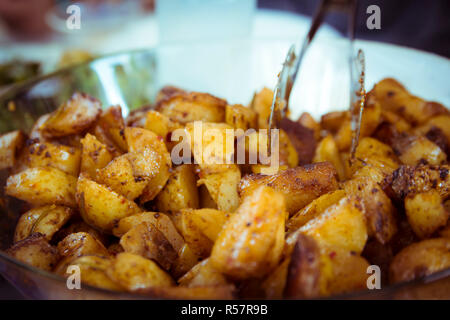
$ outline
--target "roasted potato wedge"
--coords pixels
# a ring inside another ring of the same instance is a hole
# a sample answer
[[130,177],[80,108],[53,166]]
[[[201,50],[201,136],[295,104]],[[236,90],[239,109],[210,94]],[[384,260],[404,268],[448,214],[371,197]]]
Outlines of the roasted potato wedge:
[[174,130],[182,128],[182,125],[169,119],[170,118],[161,113],[157,111],[153,110],[149,110],[146,115],[146,118],[144,128],[153,132],[158,136],[163,138],[167,148],[170,151],[176,143],[171,139],[171,135]]
[[174,285],[173,279],[154,262],[151,260],[146,259],[138,255],[124,252],[125,253],[119,253],[113,260],[111,267],[106,269],[106,273],[108,277],[129,291],[135,291],[139,289],[145,289],[153,287],[165,287]]
[[96,176],[96,170],[104,168],[113,158],[113,155],[105,144],[101,143],[94,135],[88,134],[81,140],[82,145],[81,166],[81,172],[88,175],[93,178],[97,177]]
[[450,239],[446,238],[434,238],[411,244],[398,253],[394,258],[390,266],[389,278],[391,283],[395,283],[412,280],[418,278],[428,275],[450,267]]
[[16,226],[14,237],[14,242],[20,241],[35,233],[38,233],[44,235],[47,241],[50,241],[55,233],[67,222],[74,213],[73,209],[64,206],[48,205],[46,206],[34,208],[28,211],[21,216]]
[[28,168],[41,167],[52,167],[60,170],[74,176],[78,176],[80,170],[81,154],[81,149],[64,145],[47,142],[43,143],[37,142],[26,147],[20,158],[20,165]]
[[50,115],[48,119],[41,125],[40,130],[45,137],[61,137],[81,133],[92,125],[99,117],[101,113],[101,103],[96,99],[84,93],[75,93],[68,101],[64,103]]
[[256,112],[252,109],[238,104],[232,105],[227,105],[225,109],[225,122],[236,129],[241,129],[246,130],[250,128],[257,128],[257,116]]
[[205,258],[210,255],[212,247],[227,219],[227,213],[213,209],[199,209],[195,210],[191,209],[184,209],[174,216],[175,225],[195,255],[201,258]]
[[[118,284],[110,279],[106,274],[106,270],[111,267],[112,262],[111,258],[103,257],[92,255],[85,255],[87,256],[82,256],[72,261],[70,265],[74,266],[78,266],[80,269],[81,282],[92,286],[114,291],[123,291],[123,288]],[[68,276],[67,272],[64,276]]]
[[211,266],[209,259],[206,259],[196,265],[187,273],[177,281],[179,285],[187,287],[197,287],[218,286],[227,285],[228,283],[225,277]]
[[45,238],[46,236],[36,233],[27,238],[16,243],[12,247],[7,250],[7,254],[11,255],[11,256],[20,261],[40,269],[48,271],[51,271],[58,261],[59,259],[58,250],[54,247],[49,244]]
[[184,241],[170,218],[166,215],[162,213],[154,212],[143,212],[128,217],[122,218],[114,228],[113,230],[113,234],[118,237],[121,237],[131,229],[145,222],[154,225],[157,229],[163,233],[172,246],[177,252],[181,251],[184,245]]
[[1,135],[0,138],[0,170],[8,168],[13,167],[16,163],[18,152],[21,149],[25,142],[25,134],[18,130]]
[[93,227],[109,234],[121,218],[122,218],[136,214],[142,211],[134,202],[129,200],[104,186],[97,183],[84,176],[80,176],[77,186],[77,201],[81,215],[84,221]]
[[105,110],[104,110],[98,120],[97,125],[101,127],[103,131],[114,144],[116,146],[123,152],[126,152],[128,149],[127,143],[125,139],[124,132],[125,125],[124,120],[122,116],[122,111],[120,106],[112,106]]
[[338,185],[336,177],[336,172],[332,164],[326,162],[324,163],[317,163],[289,169],[270,176],[255,174],[245,176],[241,181],[239,185],[239,192],[241,199],[250,194],[257,188],[262,185],[268,186],[280,192],[284,195],[287,211],[292,215],[316,198],[324,194],[337,189]]
[[268,128],[269,120],[273,98],[274,92],[270,89],[264,87],[261,91],[255,94],[251,103],[251,107],[257,114],[257,121],[259,129],[264,129]]
[[344,165],[338,150],[336,143],[331,135],[327,135],[324,139],[323,138],[317,146],[313,160],[314,163],[320,162],[324,162],[329,161],[335,168],[339,178],[341,181],[345,179],[345,172]]
[[284,245],[284,228],[286,213],[283,195],[266,186],[261,186],[245,198],[235,214],[230,217],[222,229],[213,247],[210,258],[212,265],[216,270],[236,279],[255,278],[261,278],[274,268],[278,264]]
[[151,259],[158,263],[164,270],[169,270],[174,262],[176,261],[178,254],[163,233],[150,222],[143,222],[133,227],[121,237],[120,242],[121,247],[127,252],[139,255],[146,258]]
[[77,180],[74,176],[68,174],[55,168],[49,167],[40,167],[38,168],[30,168],[25,170],[20,173],[13,175],[8,178],[5,190],[6,194],[30,203],[35,206],[56,204],[71,207],[76,207],[75,196]]
[[338,247],[361,254],[368,237],[364,212],[362,205],[356,197],[350,196],[342,199],[337,203],[325,210],[322,214],[308,222],[299,229],[300,232],[309,236],[316,240],[320,246]]
[[172,95],[159,101],[156,107],[156,110],[166,116],[173,121],[174,121],[184,124],[195,121],[214,122],[224,122],[225,118],[225,108],[227,104],[225,100],[218,98],[206,93],[191,92],[189,93],[180,93]]
[[405,198],[405,210],[409,223],[417,236],[420,238],[425,238],[431,235],[441,227],[446,226],[449,216],[449,212],[444,207],[438,191],[432,189],[430,191],[409,196]]
[[199,206],[199,197],[196,179],[193,166],[194,165],[184,164],[175,168],[162,191],[161,191],[156,198],[156,206],[159,212],[175,213],[185,208],[190,208],[197,209]]

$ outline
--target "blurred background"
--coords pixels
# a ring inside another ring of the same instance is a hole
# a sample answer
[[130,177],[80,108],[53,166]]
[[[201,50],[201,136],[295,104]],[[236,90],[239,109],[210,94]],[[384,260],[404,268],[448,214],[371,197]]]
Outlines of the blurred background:
[[[256,67],[270,64],[268,60],[278,59],[279,63],[265,71],[259,71],[251,80],[249,75],[240,74],[234,86],[217,93],[234,99],[233,94],[242,82],[270,77],[274,79],[286,50],[286,43],[300,42],[307,32],[311,18],[319,4],[319,0],[93,0],[78,1],[58,0],[0,0],[0,92],[14,83],[20,82],[37,75],[46,73],[106,54],[131,49],[178,46],[191,46],[197,58],[187,57],[194,70],[199,63],[219,74],[229,67],[229,63],[242,64],[242,71],[251,58],[233,59],[236,52],[244,50],[249,42],[256,43],[272,40],[272,46],[280,46],[277,54],[263,54]],[[358,0],[355,38],[404,46],[429,52],[450,59],[450,0]],[[321,27],[317,41],[327,44],[327,39],[346,37],[348,20],[345,14],[337,13],[326,17],[326,24]],[[378,5],[381,15],[381,29],[369,29],[366,24],[369,15],[366,11],[369,5]],[[22,296],[0,278],[0,299],[18,299]],[[204,52],[195,48],[195,43],[207,43],[212,47],[217,46],[216,55],[208,62]],[[310,61],[313,65],[324,59],[323,55],[332,56],[333,52],[321,49]],[[178,56],[177,50],[171,52],[180,62],[172,66],[172,70],[186,66],[186,57]],[[415,66],[416,75],[427,69],[427,63],[423,61]],[[234,46],[223,52],[220,45],[231,40]],[[198,82],[197,86],[209,91],[208,82]],[[172,75],[168,73],[162,81],[169,81]],[[424,87],[423,82],[416,85],[413,89]],[[173,56],[165,62],[173,65]],[[378,56],[384,56],[386,51],[378,51]],[[450,92],[446,92],[443,99],[450,97]],[[340,73],[339,69],[333,68],[333,73]],[[431,91],[430,100],[436,94]],[[304,87],[308,92],[315,89]],[[164,58],[158,63],[165,64]],[[341,56],[337,60],[342,62]]]

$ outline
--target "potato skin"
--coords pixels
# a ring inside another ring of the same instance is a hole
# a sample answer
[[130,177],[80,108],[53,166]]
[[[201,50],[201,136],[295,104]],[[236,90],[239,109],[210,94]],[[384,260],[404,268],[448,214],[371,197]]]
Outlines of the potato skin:
[[316,198],[325,193],[336,190],[338,187],[335,168],[329,163],[326,162],[322,163],[317,163],[289,169],[273,175],[268,176],[257,174],[246,175],[241,181],[239,185],[239,192],[241,199],[261,185],[265,185],[270,187],[284,195],[287,211],[292,215]]
[[55,168],[49,167],[40,167],[38,168],[30,168],[9,177],[5,188],[6,194],[25,201],[37,206],[42,205],[49,205],[53,204],[71,207],[76,207],[75,197],[76,185],[76,178]]
[[120,244],[125,252],[129,252],[156,261],[164,270],[169,270],[174,262],[176,261],[178,254],[163,233],[156,228],[152,223],[146,222],[142,222],[142,223],[132,228],[120,238]]
[[68,101],[63,104],[49,116],[49,118],[41,125],[40,130],[45,137],[61,137],[81,133],[88,128],[97,120],[101,113],[101,103],[96,99],[84,93],[75,93]]
[[220,233],[213,247],[210,259],[213,267],[219,271],[235,279],[258,278],[265,276],[274,267],[278,264],[284,245],[284,227],[286,214],[283,196],[269,187],[261,186],[250,195],[245,198],[235,214],[230,217]]
[[10,248],[5,252],[20,261],[33,266],[37,268],[42,269],[47,271],[51,271],[59,259],[58,250],[47,242],[42,234],[35,233],[29,237],[16,243]]
[[391,283],[396,283],[411,280],[432,274],[439,271],[450,267],[450,239],[444,238],[434,238],[415,243],[412,244],[400,251],[394,258],[390,266],[389,278]]
[[77,201],[81,215],[84,221],[93,227],[106,233],[111,233],[112,229],[118,222],[122,218],[141,212],[141,209],[133,202],[120,195],[104,186],[97,183],[82,175],[81,175],[78,181],[77,188]]
[[33,233],[39,233],[45,236],[47,241],[50,241],[55,233],[67,222],[74,213],[73,209],[63,206],[49,205],[41,207],[35,208],[28,211],[21,216],[16,226],[14,237],[14,242],[20,241],[26,238]]

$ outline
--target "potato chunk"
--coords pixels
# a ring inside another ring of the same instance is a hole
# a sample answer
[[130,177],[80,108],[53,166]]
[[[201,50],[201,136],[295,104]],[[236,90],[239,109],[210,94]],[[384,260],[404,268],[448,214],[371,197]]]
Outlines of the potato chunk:
[[50,241],[55,233],[66,223],[73,214],[73,209],[63,206],[50,205],[46,206],[34,208],[28,211],[21,216],[16,226],[14,237],[14,242],[20,241],[35,233],[39,233],[45,236],[46,240]]
[[420,238],[425,238],[433,234],[439,228],[446,225],[448,220],[449,214],[444,207],[442,203],[442,200],[439,194],[436,190],[430,190],[430,191],[410,196],[405,198],[405,209],[408,220],[415,234]]
[[224,122],[225,118],[225,108],[227,104],[226,101],[206,93],[191,92],[189,93],[180,93],[172,95],[158,102],[155,110],[175,121],[184,124],[195,121],[214,122]]
[[17,155],[19,149],[21,149],[25,141],[25,135],[21,131],[17,130],[1,135],[0,138],[0,170],[12,167],[16,164]]
[[167,183],[163,189],[158,195],[156,199],[156,206],[158,211],[172,213],[177,212],[185,208],[190,208],[197,209],[199,206],[199,198],[196,178],[193,170],[193,166],[188,164],[184,164],[175,168]]
[[8,254],[20,261],[33,266],[37,268],[42,269],[47,271],[51,271],[59,259],[58,250],[52,246],[45,240],[45,236],[37,233],[23,240],[18,242],[11,247],[7,251]]
[[158,230],[152,223],[146,222],[142,222],[142,223],[132,228],[121,237],[120,244],[125,252],[133,253],[155,261],[165,270],[169,270],[177,258],[177,251],[172,246],[168,240],[161,231]]
[[145,289],[153,287],[165,287],[174,285],[173,279],[154,262],[135,254],[123,252],[117,255],[113,261],[111,267],[106,270],[107,275],[115,282],[130,291],[134,291],[140,289]]
[[110,233],[119,220],[122,218],[141,212],[141,209],[133,202],[120,195],[104,186],[93,181],[84,176],[80,176],[77,186],[77,202],[79,206],[80,213],[86,223],[106,233]]
[[344,180],[345,176],[345,172],[343,163],[341,158],[336,144],[332,136],[328,134],[325,138],[321,140],[316,149],[315,154],[313,161],[314,163],[319,162],[323,162],[328,161],[333,165],[337,172],[338,176],[340,180]]
[[363,209],[359,201],[354,197],[347,197],[342,199],[337,203],[328,208],[324,213],[313,219],[299,229],[300,232],[312,237],[321,245],[332,247],[338,247],[359,253],[361,253],[368,237]]
[[55,168],[46,167],[27,169],[20,173],[10,176],[7,181],[6,189],[6,194],[28,202],[36,206],[52,204],[68,206],[69,207],[76,207],[75,197],[76,187],[76,178]]
[[61,137],[81,133],[88,128],[97,120],[101,113],[101,103],[96,99],[84,93],[75,93],[69,100],[61,105],[58,109],[54,111],[46,121],[41,125],[40,130],[45,137]]
[[220,233],[213,247],[210,259],[212,265],[215,269],[236,279],[259,278],[265,275],[278,264],[284,245],[284,227],[286,214],[284,201],[284,197],[279,193],[268,187],[262,186],[245,198],[235,214],[230,217]]
[[49,166],[60,170],[74,176],[78,176],[80,170],[81,150],[77,148],[48,142],[42,143],[38,143],[30,144],[24,151],[20,158],[22,165],[29,168],[36,167],[45,167]]
[[242,105],[234,104],[236,105],[227,105],[225,112],[225,122],[230,125],[237,129],[241,129],[246,130],[250,128],[257,128],[257,115],[253,109],[246,107]]
[[225,277],[219,272],[212,267],[208,259],[206,259],[194,266],[191,270],[178,280],[178,283],[182,286],[190,287],[213,286],[226,285],[227,281]]
[[293,214],[321,195],[337,189],[338,185],[336,177],[336,172],[334,168],[330,163],[325,162],[323,163],[317,163],[289,169],[276,174],[267,176],[258,174],[253,174],[245,176],[241,181],[239,185],[239,193],[242,198],[253,192],[257,188],[262,185],[266,185],[283,194],[285,198],[286,208],[289,214]]
[[435,238],[421,241],[410,245],[399,252],[394,258],[390,266],[389,278],[391,283],[396,283],[411,280],[429,275],[439,271],[450,267],[450,239],[444,238]]
[[93,178],[96,177],[96,170],[104,167],[113,159],[113,155],[106,145],[102,143],[93,135],[87,134],[81,141],[82,146],[81,167],[81,172],[88,175]]

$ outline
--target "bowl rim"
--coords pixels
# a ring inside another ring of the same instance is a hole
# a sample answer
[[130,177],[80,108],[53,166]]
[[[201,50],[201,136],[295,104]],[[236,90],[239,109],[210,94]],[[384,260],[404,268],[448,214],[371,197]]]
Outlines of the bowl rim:
[[[15,84],[7,88],[4,92],[0,93],[0,101],[5,101],[13,97],[19,92],[28,88],[44,80],[59,76],[72,71],[76,69],[88,66],[98,61],[116,56],[135,54],[154,54],[160,47],[144,48],[120,51],[93,58],[86,61],[65,67],[47,74],[37,76]],[[378,293],[395,294],[396,291],[408,287],[413,287],[430,283],[450,277],[450,267],[429,275],[411,280],[393,284],[389,284],[383,288],[378,290],[360,290],[347,293],[343,293],[327,297],[320,297],[319,300],[326,299],[353,299],[369,297]],[[25,271],[34,273],[41,277],[48,278],[65,286],[66,278],[58,274],[34,267],[18,260],[7,254],[6,251],[0,250],[0,264],[4,260],[8,263]],[[87,289],[98,293],[106,295],[112,298],[116,295],[123,298],[132,299],[140,298],[141,299],[158,299],[158,297],[137,293],[122,291],[114,291],[97,287],[87,284],[83,284],[83,289]],[[411,48],[373,41],[357,40],[369,43],[380,43],[385,45],[418,51],[424,53],[433,55],[440,58],[446,58],[435,54]],[[166,46],[161,46],[160,49],[175,47],[179,47],[180,45],[170,45]],[[7,276],[4,278],[11,282]],[[23,292],[18,288],[21,293]]]

